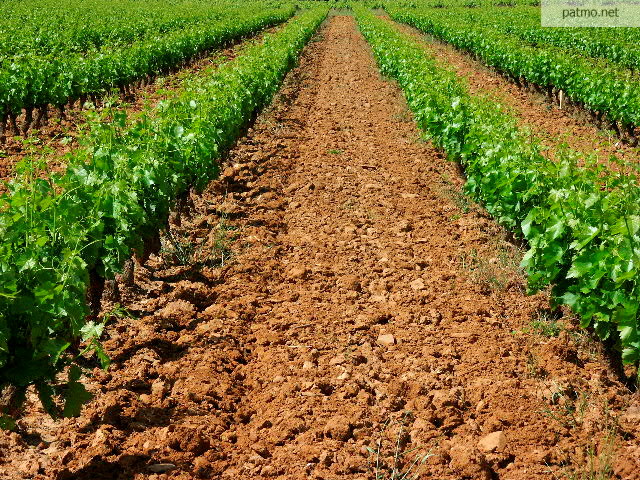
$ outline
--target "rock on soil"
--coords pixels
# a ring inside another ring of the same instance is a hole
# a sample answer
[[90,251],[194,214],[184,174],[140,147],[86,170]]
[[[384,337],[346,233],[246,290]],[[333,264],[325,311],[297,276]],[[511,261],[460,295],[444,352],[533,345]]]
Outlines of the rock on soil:
[[502,451],[505,447],[507,443],[507,439],[505,435],[502,431],[497,431],[483,437],[478,443],[478,448],[483,452],[487,453],[498,452]]

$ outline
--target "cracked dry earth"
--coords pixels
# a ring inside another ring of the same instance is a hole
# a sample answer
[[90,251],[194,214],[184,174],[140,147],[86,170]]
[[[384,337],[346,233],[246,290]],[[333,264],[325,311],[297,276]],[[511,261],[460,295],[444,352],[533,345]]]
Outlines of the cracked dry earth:
[[122,288],[124,304],[137,318],[120,318],[109,325],[104,343],[114,361],[108,374],[96,370],[88,385],[97,395],[79,418],[52,422],[33,406],[21,424],[21,431],[0,436],[0,478],[19,479],[291,479],[391,479],[392,469],[421,455],[420,479],[540,479],[579,478],[592,467],[619,479],[640,479],[640,400],[620,383],[596,343],[580,332],[569,318],[549,312],[547,295],[525,296],[525,282],[516,266],[522,253],[481,209],[459,194],[463,180],[456,167],[419,136],[397,87],[379,76],[373,57],[351,16],[332,16],[305,50],[300,65],[289,75],[280,95],[230,155],[222,178],[194,199],[193,211],[172,229],[175,243],[196,245],[184,264],[165,238],[165,252],[137,269],[135,286]]

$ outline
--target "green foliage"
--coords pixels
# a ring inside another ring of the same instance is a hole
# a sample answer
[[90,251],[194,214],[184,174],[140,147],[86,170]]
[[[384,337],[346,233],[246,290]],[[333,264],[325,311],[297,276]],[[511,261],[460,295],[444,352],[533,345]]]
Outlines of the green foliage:
[[[218,175],[220,154],[231,147],[254,114],[270,101],[288,70],[294,66],[298,54],[327,14],[327,7],[319,7],[301,14],[275,34],[266,35],[262,43],[247,46],[236,59],[217,68],[212,67],[192,81],[172,99],[161,103],[155,112],[131,123],[122,115],[107,123],[95,122],[86,148],[69,156],[67,172],[30,182],[9,184],[10,192],[0,196],[0,366],[0,388],[6,385],[28,386],[35,383],[45,408],[54,415],[57,411],[52,397],[61,394],[65,400],[63,415],[76,414],[79,404],[89,398],[81,385],[75,363],[78,355],[96,353],[104,366],[108,361],[98,342],[102,327],[88,321],[87,290],[91,275],[112,279],[134,251],[166,225],[172,202],[190,187],[201,188]],[[70,366],[68,382],[60,388],[56,387],[58,374]],[[77,354],[80,341],[84,342],[85,350]],[[238,33],[246,29],[246,24],[237,24]]]
[[67,387],[64,397],[65,402],[64,406],[63,415],[65,417],[73,417],[79,415],[83,404],[90,400],[93,397],[79,381],[81,377],[82,373],[81,369],[76,365],[72,365],[69,371]]
[[539,2],[517,1],[520,6],[498,9],[490,5],[501,1],[473,0],[446,0],[447,10],[433,9],[433,2],[423,0],[411,5],[403,2],[393,1],[387,2],[387,9],[400,13],[398,9],[405,9],[405,13],[413,17],[421,16],[451,24],[453,22],[465,28],[473,27],[480,30],[490,30],[511,36],[524,41],[535,47],[544,48],[554,46],[566,50],[566,54],[573,55],[577,53],[590,57],[604,59],[625,68],[637,71],[640,66],[640,34],[636,28],[553,28],[541,27],[541,17],[540,8],[524,5],[531,4],[539,5]]
[[[587,58],[582,53],[554,47],[550,42],[539,45],[530,45],[531,38],[524,34],[525,40],[501,31],[492,24],[484,24],[478,17],[484,18],[487,14],[466,14],[453,10],[417,10],[388,7],[388,11],[394,19],[409,24],[458,48],[472,53],[484,63],[517,80],[524,79],[531,83],[547,89],[555,88],[563,90],[567,96],[594,112],[606,112],[610,119],[620,122],[624,125],[640,125],[640,82],[624,68]],[[545,38],[559,38],[563,34],[544,33]],[[563,46],[572,45],[571,36],[566,41],[556,40]],[[559,29],[544,29],[544,32],[555,32]]]
[[602,339],[612,338],[618,342],[625,363],[637,363],[640,358],[640,337],[638,327],[638,308],[640,301],[640,188],[636,176],[606,171],[584,159],[586,165],[578,166],[578,156],[568,151],[559,151],[555,163],[542,155],[538,146],[530,143],[528,135],[518,130],[515,120],[488,99],[471,97],[453,73],[439,67],[415,41],[397,31],[387,22],[362,9],[357,9],[357,18],[361,30],[371,45],[383,73],[397,79],[420,128],[430,136],[434,143],[464,165],[468,181],[465,190],[503,224],[519,233],[528,241],[529,249],[521,263],[528,275],[532,293],[551,284],[554,301],[570,306],[581,317],[583,327],[591,326]]
[[6,58],[23,54],[58,55],[73,53],[96,53],[104,49],[126,46],[154,35],[160,35],[185,29],[214,20],[240,14],[243,8],[246,12],[254,6],[260,9],[277,6],[269,2],[256,2],[244,4],[223,0],[213,1],[191,0],[148,0],[143,2],[134,0],[110,0],[106,2],[95,0],[58,0],[54,3],[50,0],[30,0],[26,2],[18,0],[3,0],[3,16],[0,20],[0,57]]
[[496,15],[496,10],[489,8],[485,9],[467,10],[460,9],[452,12],[460,23],[468,24],[473,23],[483,29],[489,28],[515,37],[541,49],[553,46],[567,50],[569,54],[580,54],[595,58],[602,58],[626,68],[637,71],[640,66],[640,34],[633,28],[549,28],[541,27],[540,9],[531,7],[520,7],[500,11],[500,15]]
[[369,0],[376,4],[381,3],[385,5],[396,5],[405,8],[416,8],[421,9],[425,8],[444,9],[458,8],[473,9],[484,7],[510,7],[506,9],[499,9],[500,12],[521,6],[540,6],[540,0],[395,0],[387,1],[381,0],[377,2],[374,0]]
[[[415,419],[411,411],[405,411],[400,419],[389,419],[383,424],[379,439],[375,442],[374,446],[366,446],[369,456],[369,463],[375,480],[416,480],[421,477],[423,466],[430,458],[436,456],[430,450],[426,451],[420,447],[410,449],[406,448],[410,438],[406,430],[407,424]],[[395,432],[395,440],[388,446],[384,439]]]
[[[291,5],[271,9],[264,4],[246,5],[240,8],[198,5],[196,14],[189,14],[187,10],[164,5],[164,9],[152,10],[143,22],[144,12],[139,3],[121,0],[124,10],[118,13],[119,18],[109,30],[99,15],[89,9],[68,6],[77,25],[69,25],[70,33],[63,30],[69,19],[58,17],[59,24],[37,14],[39,10],[32,14],[26,30],[14,32],[4,55],[0,55],[0,112],[20,113],[22,109],[45,105],[64,105],[70,99],[77,99],[84,95],[103,94],[112,88],[126,86],[137,80],[166,71],[208,50],[221,47],[233,40],[249,34],[259,29],[282,22],[293,15],[295,8]],[[26,35],[29,29],[41,27],[36,41]],[[98,9],[98,13],[106,8],[112,13],[107,17],[113,19],[115,5],[110,4]],[[87,26],[86,14],[97,20],[97,24]],[[131,18],[122,15],[123,11],[132,14]]]

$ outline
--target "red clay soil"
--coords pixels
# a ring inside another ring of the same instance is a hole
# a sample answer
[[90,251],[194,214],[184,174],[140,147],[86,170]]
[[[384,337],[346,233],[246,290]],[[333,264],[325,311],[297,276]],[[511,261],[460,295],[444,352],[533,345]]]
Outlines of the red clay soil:
[[[594,154],[600,164],[610,164],[612,155],[623,162],[637,165],[640,161],[640,149],[623,143],[614,132],[600,129],[587,119],[586,113],[578,109],[566,107],[560,108],[545,96],[517,86],[495,71],[489,68],[469,55],[454,48],[405,24],[393,23],[399,30],[421,40],[428,51],[433,54],[442,66],[453,70],[467,82],[469,92],[473,95],[485,95],[502,105],[517,118],[522,126],[527,128],[546,146],[554,149],[560,145],[565,144],[577,151],[587,155]],[[615,163],[610,165],[618,169]]]
[[594,468],[619,479],[640,479],[640,399],[618,381],[596,345],[566,318],[554,320],[545,295],[525,296],[524,281],[514,264],[521,253],[486,214],[459,194],[462,181],[455,167],[428,143],[421,141],[397,87],[379,77],[374,60],[352,17],[333,16],[306,50],[276,101],[231,153],[223,177],[194,199],[194,211],[172,230],[173,243],[164,238],[164,253],[136,270],[135,287],[123,289],[124,304],[137,318],[120,318],[108,326],[104,344],[114,361],[111,370],[87,380],[96,396],[79,418],[53,422],[31,405],[17,432],[0,435],[0,477],[10,479],[267,479],[391,479],[395,456],[401,465],[421,454],[420,479],[579,479],[594,458]]

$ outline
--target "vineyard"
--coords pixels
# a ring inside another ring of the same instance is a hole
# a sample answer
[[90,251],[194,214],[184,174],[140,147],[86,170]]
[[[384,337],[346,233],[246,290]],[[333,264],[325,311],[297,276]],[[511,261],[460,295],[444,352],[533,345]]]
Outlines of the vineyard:
[[109,0],[105,1],[4,0],[0,36],[0,479],[314,478],[387,479],[640,479],[640,182],[638,177],[640,114],[640,32],[631,28],[547,28],[540,25],[540,5],[530,0],[300,1]]

